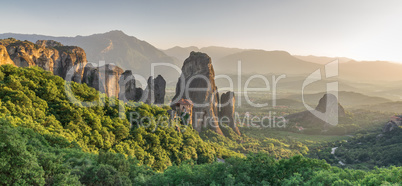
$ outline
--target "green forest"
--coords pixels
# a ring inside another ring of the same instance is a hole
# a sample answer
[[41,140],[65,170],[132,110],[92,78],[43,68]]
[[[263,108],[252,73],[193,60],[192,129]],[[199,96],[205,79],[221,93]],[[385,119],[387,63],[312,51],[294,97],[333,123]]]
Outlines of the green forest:
[[[20,68],[9,65],[1,65],[0,73],[0,185],[7,185],[321,185],[389,185],[402,183],[401,150],[401,128],[379,138],[377,134],[367,134],[348,138],[348,144],[340,137],[329,138],[327,143],[317,144],[310,139],[301,142],[291,138],[275,137],[287,131],[275,131],[271,136],[255,133],[254,129],[241,128],[242,135],[238,136],[228,127],[223,132],[226,137],[218,135],[211,131],[197,132],[190,126],[185,126],[179,121],[169,121],[168,106],[158,106],[132,102],[124,103],[115,98],[110,98],[84,84],[68,82],[38,67]],[[143,127],[131,121],[130,113],[139,113],[147,127]],[[92,102],[90,106],[83,107],[80,102],[71,102],[67,96],[73,96],[80,101]],[[347,167],[339,166],[336,161],[346,161]],[[334,147],[338,147],[334,156],[328,152]],[[71,87],[72,92],[66,92],[65,86]]]
[[[343,162],[345,163],[344,167],[367,170],[373,169],[376,167],[384,167],[393,165],[396,166],[402,166],[402,128],[398,128],[390,132],[383,134],[376,132],[364,135],[360,134],[348,140],[343,140],[326,144],[314,149],[310,153],[310,157],[325,159],[328,163],[339,166],[339,161]],[[335,154],[331,154],[332,148],[336,148]]]

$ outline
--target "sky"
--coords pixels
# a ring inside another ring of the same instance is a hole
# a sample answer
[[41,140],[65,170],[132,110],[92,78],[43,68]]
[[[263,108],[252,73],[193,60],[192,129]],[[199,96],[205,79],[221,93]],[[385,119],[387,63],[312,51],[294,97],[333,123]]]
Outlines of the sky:
[[311,0],[256,0],[252,1],[238,0],[206,0],[202,1],[190,0],[184,0],[158,1],[154,0],[122,1],[84,1],[16,0],[1,4],[0,10],[3,16],[0,33],[6,33],[41,34],[55,36],[65,36],[88,35],[107,32],[111,30],[121,30],[127,34],[148,42],[158,48],[165,49],[177,46],[185,47],[190,46],[204,47],[209,46],[218,46],[270,50],[284,50],[297,55],[307,55],[348,57],[358,60],[384,60],[402,63],[402,1],[340,0],[333,1]]

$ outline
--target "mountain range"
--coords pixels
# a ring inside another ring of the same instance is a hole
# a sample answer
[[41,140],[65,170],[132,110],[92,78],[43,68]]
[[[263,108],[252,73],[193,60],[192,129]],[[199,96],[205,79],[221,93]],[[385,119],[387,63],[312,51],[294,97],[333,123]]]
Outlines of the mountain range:
[[355,60],[349,58],[343,57],[332,57],[318,56],[308,55],[310,56],[293,55],[293,56],[302,60],[311,62],[321,64],[326,64],[335,60],[337,60],[340,62],[338,63],[343,63],[353,61]]
[[199,48],[194,46],[188,47],[181,47],[177,46],[166,50],[163,50],[166,54],[182,61],[187,57],[189,52],[194,51],[204,52],[211,56],[214,67],[217,73],[233,74],[237,73],[237,62],[242,61],[242,74],[277,74],[298,75],[302,74],[307,75],[335,60],[339,60],[339,78],[345,80],[363,83],[384,83],[384,81],[402,81],[402,76],[398,75],[402,70],[402,64],[395,63],[384,61],[357,61],[353,59],[345,57],[335,57],[315,56],[311,55],[307,56],[293,55],[285,51],[268,51],[252,49],[246,49],[219,47],[215,46]]
[[194,51],[206,53],[213,59],[211,60],[219,60],[219,59],[229,55],[245,51],[248,49],[231,48],[214,46],[199,48],[195,46],[185,47],[184,47],[177,46],[166,50],[163,50],[163,52],[170,56],[172,56],[176,58],[181,61],[184,61],[188,56],[191,51]]
[[[58,41],[66,45],[72,45],[82,47],[86,52],[88,61],[96,63],[101,60],[107,63],[114,63],[124,69],[133,70],[134,73],[144,76],[146,80],[151,73],[151,64],[164,62],[170,64],[180,67],[184,59],[188,57],[191,51],[197,51],[207,53],[212,59],[215,71],[219,74],[235,74],[237,71],[237,62],[242,61],[242,74],[277,74],[298,75],[302,74],[307,75],[318,69],[323,68],[323,65],[336,59],[339,59],[339,78],[345,80],[363,83],[366,82],[370,83],[388,81],[402,81],[402,76],[399,75],[402,70],[402,64],[393,63],[384,61],[356,61],[352,59],[343,57],[338,58],[311,56],[304,56],[292,55],[284,51],[269,51],[250,49],[231,48],[214,46],[199,48],[194,46],[190,47],[181,47],[177,46],[166,50],[161,50],[147,42],[128,35],[120,31],[115,30],[110,32],[86,36],[64,37],[57,37],[42,35],[38,35],[7,33],[0,34],[0,39],[8,38],[12,37],[21,40],[27,40],[33,42],[40,40],[53,40]],[[169,67],[157,67],[155,75],[162,74],[168,82],[172,82],[177,81],[178,72]]]

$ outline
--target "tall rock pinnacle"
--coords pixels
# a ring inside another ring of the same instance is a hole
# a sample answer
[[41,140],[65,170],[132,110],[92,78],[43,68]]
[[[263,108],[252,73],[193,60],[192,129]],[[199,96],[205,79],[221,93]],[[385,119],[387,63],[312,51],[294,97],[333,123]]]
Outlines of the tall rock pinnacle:
[[172,104],[176,103],[182,98],[190,100],[194,103],[193,107],[192,122],[194,129],[200,132],[205,128],[210,128],[219,134],[223,135],[218,122],[218,95],[217,88],[215,84],[215,73],[212,65],[211,58],[207,54],[198,52],[191,52],[189,57],[184,62],[182,69],[182,73],[176,87],[176,94],[172,100]]
[[228,91],[230,92],[223,93],[221,96],[220,103],[221,105],[219,113],[219,118],[221,118],[221,119],[225,117],[229,121],[228,125],[236,134],[241,135],[241,134],[238,128],[235,123],[235,96],[234,92]]

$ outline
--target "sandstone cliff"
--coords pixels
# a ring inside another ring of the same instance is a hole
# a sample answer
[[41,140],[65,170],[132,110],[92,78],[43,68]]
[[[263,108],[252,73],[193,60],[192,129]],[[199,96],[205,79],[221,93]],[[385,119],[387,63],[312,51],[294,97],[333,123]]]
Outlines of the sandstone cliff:
[[124,100],[122,101],[127,102],[130,100],[135,100],[136,94],[136,84],[135,79],[133,75],[131,70],[126,70],[121,76],[119,82],[120,89],[119,96],[118,96],[120,100]]
[[15,65],[13,61],[10,58],[7,51],[6,47],[5,47],[2,45],[0,45],[0,65],[10,64]]
[[[0,65],[7,64],[12,64],[21,67],[25,67],[38,66],[59,76],[64,79],[86,84],[107,95],[117,97],[124,94],[126,96],[124,101],[132,100],[135,101],[142,101],[143,89],[135,87],[135,80],[131,71],[126,71],[123,75],[123,71],[120,67],[110,64],[99,67],[95,67],[91,64],[87,64],[86,54],[84,50],[79,47],[71,46],[64,46],[59,42],[51,40],[40,40],[35,43],[27,41],[20,41],[12,38],[6,39],[0,40]],[[162,76],[159,76],[152,81],[155,90],[152,94],[154,98],[154,103],[163,105],[165,93],[166,82]],[[119,88],[124,85],[119,82],[124,82],[125,79],[130,79],[126,83],[121,93]]]
[[166,90],[166,82],[164,78],[160,75],[158,75],[157,78],[154,79],[154,95],[155,99],[154,104],[164,104],[164,98],[166,93],[165,88]]
[[[59,76],[65,79],[68,71],[72,69],[72,79],[68,79],[75,81],[80,82],[82,77],[83,69],[87,63],[86,59],[86,55],[84,50],[78,47],[70,46],[65,46],[55,41],[38,40],[36,44],[28,41],[21,41],[10,38],[8,39],[0,40],[0,44],[6,48],[9,58],[13,61],[16,66],[21,67],[38,66],[46,70],[50,71],[54,74]],[[10,63],[7,59],[3,57],[0,62],[1,64]],[[1,47],[0,51],[5,48]]]
[[145,102],[147,104],[164,104],[165,91],[166,87],[166,82],[164,78],[160,75],[158,75],[154,80],[152,76],[149,77],[147,87],[145,91],[144,92],[147,96],[147,98]]
[[223,93],[221,96],[220,103],[221,105],[219,113],[219,118],[221,118],[223,120],[224,117],[228,119],[229,120],[228,125],[236,134],[241,135],[241,134],[235,122],[235,96],[234,92],[228,91],[230,92]]
[[[191,100],[194,103],[193,108],[192,121],[194,129],[200,132],[205,128],[209,128],[213,130],[219,134],[223,135],[218,122],[218,111],[217,107],[218,103],[217,88],[215,84],[215,73],[212,65],[211,58],[207,54],[196,52],[191,52],[189,57],[185,60],[182,67],[182,71],[181,78],[179,78],[176,88],[176,93],[171,103],[174,104],[182,98]],[[198,90],[194,90],[194,88],[198,88]]]
[[119,67],[111,64],[107,64],[103,66],[99,67],[94,67],[93,65],[89,64],[85,66],[82,82],[87,84],[88,86],[92,87],[101,92],[104,93],[110,97],[112,96],[117,97],[119,96],[120,88],[119,82],[120,78],[120,77],[123,73],[123,70]]

